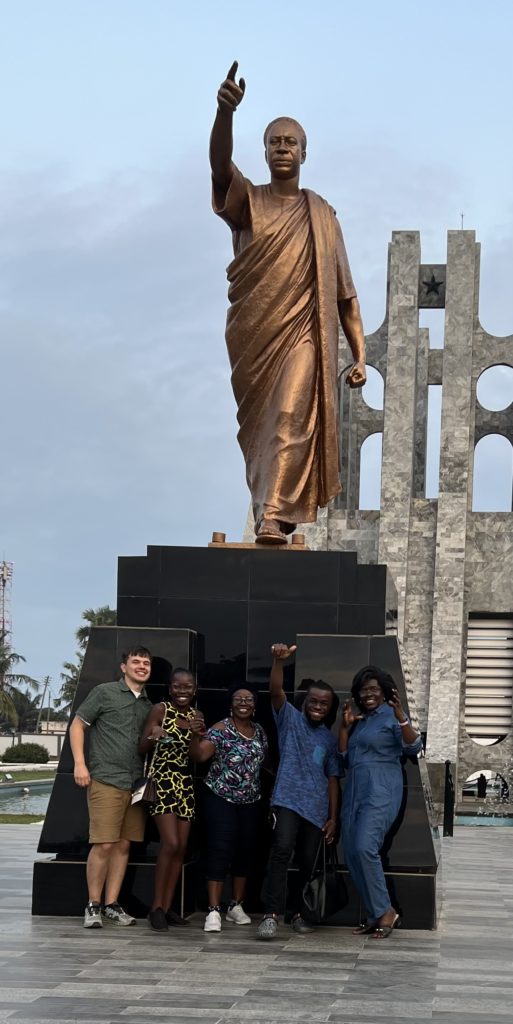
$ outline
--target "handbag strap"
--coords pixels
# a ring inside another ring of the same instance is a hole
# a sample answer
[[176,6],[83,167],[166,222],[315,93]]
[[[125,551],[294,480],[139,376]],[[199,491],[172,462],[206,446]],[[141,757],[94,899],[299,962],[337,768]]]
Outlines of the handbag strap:
[[147,753],[145,757],[143,769],[143,776],[151,778],[151,772],[156,751],[157,744],[155,743],[152,751]]
[[318,864],[321,852],[323,849],[323,870],[325,873],[326,863],[326,847],[324,833],[321,833],[321,835],[319,843],[311,870],[311,878],[313,878],[319,869],[320,865]]

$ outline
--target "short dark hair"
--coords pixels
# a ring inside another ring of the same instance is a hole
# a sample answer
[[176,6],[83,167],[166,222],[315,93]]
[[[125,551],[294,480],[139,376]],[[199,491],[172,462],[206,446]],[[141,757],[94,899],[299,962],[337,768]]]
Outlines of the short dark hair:
[[178,676],[186,675],[192,677],[192,678],[196,684],[195,674],[190,669],[183,667],[177,667],[172,670],[170,677],[170,684]]
[[281,121],[288,122],[295,126],[299,131],[302,150],[306,151],[307,145],[307,139],[305,130],[297,120],[288,116],[282,116],[274,119],[268,124],[264,132],[263,140],[266,147],[267,143],[267,138],[272,127],[277,123]]
[[144,646],[140,645],[134,645],[122,654],[122,663],[126,664],[128,657],[146,657],[151,660],[152,656],[150,650]]
[[241,690],[247,690],[253,697],[256,705],[258,697],[258,693],[256,689],[252,684],[245,682],[240,682],[229,686],[227,693],[229,701],[229,707],[231,708],[235,693]]
[[391,675],[383,670],[376,666],[368,665],[359,670],[354,677],[351,689],[351,695],[358,708],[363,709],[359,697],[360,692],[365,683],[371,680],[375,680],[381,689],[387,702],[392,699],[395,684]]
[[338,696],[331,685],[321,679],[317,680],[310,679],[302,681],[308,684],[305,687],[307,695],[312,688],[331,693],[332,697],[332,701],[330,709],[324,721],[327,727],[329,728],[335,723],[340,702]]

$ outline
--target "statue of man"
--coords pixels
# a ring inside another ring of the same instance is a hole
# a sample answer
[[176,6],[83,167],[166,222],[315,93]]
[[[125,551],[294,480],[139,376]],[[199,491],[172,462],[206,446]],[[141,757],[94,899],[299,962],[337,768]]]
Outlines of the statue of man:
[[235,61],[217,94],[218,107],[210,139],[210,159],[213,181],[213,209],[232,229],[234,257],[227,270],[230,306],[227,317],[226,339],[232,371],[232,385],[238,408],[238,439],[245,458],[247,482],[252,496],[257,544],[280,544],[298,523],[315,522],[318,511],[340,492],[337,368],[339,319],[355,360],[345,380],[352,388],[365,384],[365,351],[363,325],[340,226],[330,205],[313,191],[299,188],[300,168],[306,157],[306,135],[300,124],[287,116],[272,120],[264,134],[265,157],[272,177],[268,185],[254,186],[233,163],[232,118],[245,93],[245,79],[235,80],[238,65]]

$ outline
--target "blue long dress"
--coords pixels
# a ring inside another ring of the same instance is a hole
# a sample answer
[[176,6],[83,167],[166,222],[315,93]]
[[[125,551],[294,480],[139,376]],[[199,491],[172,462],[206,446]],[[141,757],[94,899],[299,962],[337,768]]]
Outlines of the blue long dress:
[[387,889],[380,856],[385,837],[398,815],[403,797],[403,776],[400,761],[402,754],[418,754],[423,747],[420,735],[412,744],[403,743],[402,730],[391,706],[385,703],[356,723],[351,733],[344,759],[347,775],[341,814],[342,836],[346,863],[354,883],[367,910],[369,923],[375,921],[390,908],[390,897]]

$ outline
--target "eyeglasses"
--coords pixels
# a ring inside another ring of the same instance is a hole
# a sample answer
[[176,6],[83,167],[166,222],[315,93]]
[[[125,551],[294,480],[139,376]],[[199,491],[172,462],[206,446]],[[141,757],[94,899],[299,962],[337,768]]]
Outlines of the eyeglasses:
[[254,698],[234,698],[232,703],[234,704],[241,705],[246,705],[250,706],[255,704],[255,702]]

